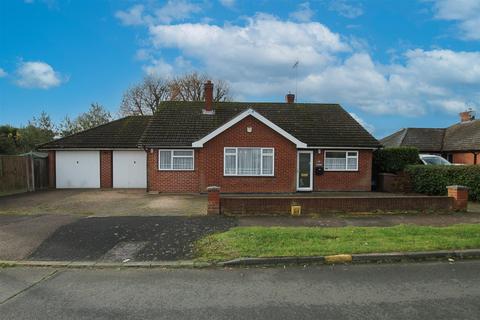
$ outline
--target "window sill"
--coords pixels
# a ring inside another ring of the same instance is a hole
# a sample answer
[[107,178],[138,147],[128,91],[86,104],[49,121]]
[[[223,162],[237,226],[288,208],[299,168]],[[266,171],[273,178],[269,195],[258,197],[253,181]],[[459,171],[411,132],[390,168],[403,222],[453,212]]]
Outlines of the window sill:
[[244,178],[242,177],[251,178],[275,178],[275,175],[225,175],[224,173],[223,177],[232,178]]

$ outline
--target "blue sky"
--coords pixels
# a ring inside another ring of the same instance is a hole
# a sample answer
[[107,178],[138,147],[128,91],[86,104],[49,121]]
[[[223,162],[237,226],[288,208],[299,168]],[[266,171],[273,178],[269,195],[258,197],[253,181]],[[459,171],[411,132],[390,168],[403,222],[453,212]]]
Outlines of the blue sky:
[[295,91],[293,63],[298,60],[298,102],[338,102],[363,122],[378,138],[403,127],[443,127],[458,121],[457,113],[468,107],[480,110],[480,0],[363,0],[272,1],[208,0],[197,1],[73,0],[9,0],[0,2],[0,123],[22,125],[44,110],[58,122],[66,115],[72,117],[87,110],[91,102],[101,103],[113,113],[117,112],[123,91],[147,74],[155,74],[166,78],[192,71],[206,72],[214,78],[229,81],[235,100],[250,101],[281,101],[288,91]]

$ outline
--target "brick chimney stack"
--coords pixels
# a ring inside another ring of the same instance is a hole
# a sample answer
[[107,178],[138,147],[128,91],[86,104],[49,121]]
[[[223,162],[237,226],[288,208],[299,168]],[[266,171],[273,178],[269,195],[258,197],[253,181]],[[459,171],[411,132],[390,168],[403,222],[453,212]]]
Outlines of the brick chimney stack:
[[465,122],[470,121],[475,119],[475,112],[471,109],[468,110],[463,112],[462,112],[458,115],[460,115],[461,122]]
[[286,103],[291,104],[295,103],[295,94],[289,93],[285,96]]
[[204,85],[205,108],[204,111],[205,114],[212,114],[214,113],[213,106],[213,87],[214,87],[213,83],[209,80],[207,80],[207,81]]

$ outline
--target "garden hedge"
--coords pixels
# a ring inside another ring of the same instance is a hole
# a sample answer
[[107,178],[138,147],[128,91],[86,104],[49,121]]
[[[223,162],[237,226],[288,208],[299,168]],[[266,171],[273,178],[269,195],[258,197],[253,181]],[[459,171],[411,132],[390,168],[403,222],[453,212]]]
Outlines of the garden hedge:
[[420,163],[419,156],[419,152],[417,148],[411,147],[392,147],[390,148],[379,149],[374,152],[373,160],[375,172],[392,173],[397,173],[402,171],[409,165],[414,165]]
[[408,166],[405,171],[410,177],[412,185],[413,191],[430,195],[444,195],[448,193],[446,187],[450,185],[463,185],[469,187],[469,196],[471,200],[480,200],[480,166],[476,165],[455,166],[429,165],[416,165],[412,166]]

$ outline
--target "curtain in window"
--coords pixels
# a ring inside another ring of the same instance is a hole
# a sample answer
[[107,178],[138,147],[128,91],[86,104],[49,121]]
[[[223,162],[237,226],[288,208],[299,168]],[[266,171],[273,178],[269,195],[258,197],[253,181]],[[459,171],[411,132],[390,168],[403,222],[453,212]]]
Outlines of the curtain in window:
[[171,151],[166,151],[161,150],[160,153],[160,159],[159,164],[160,162],[159,168],[162,169],[171,169]]
[[261,166],[260,168],[261,160],[261,149],[258,148],[254,149],[241,148],[243,149],[238,149],[238,175],[261,175]]

